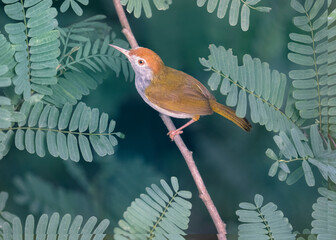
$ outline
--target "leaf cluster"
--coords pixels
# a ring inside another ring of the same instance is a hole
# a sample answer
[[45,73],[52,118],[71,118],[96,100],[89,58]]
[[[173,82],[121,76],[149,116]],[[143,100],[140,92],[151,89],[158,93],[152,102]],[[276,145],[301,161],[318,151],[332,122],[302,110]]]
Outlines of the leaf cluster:
[[191,199],[191,193],[188,191],[180,190],[178,181],[176,177],[172,177],[171,180],[172,189],[165,180],[160,180],[161,188],[154,184],[146,188],[147,194],[141,194],[140,197],[135,199],[123,214],[124,219],[119,221],[119,227],[114,229],[114,236],[115,240],[133,239],[182,239],[185,234],[183,230],[188,228],[191,204],[187,199]]
[[293,17],[293,23],[298,29],[298,33],[291,33],[289,36],[292,41],[288,43],[288,48],[292,52],[288,54],[288,59],[295,64],[295,69],[289,72],[289,76],[293,80],[292,84],[294,88],[292,95],[295,100],[295,106],[302,118],[312,120],[318,123],[320,129],[326,136],[329,134],[335,138],[335,129],[336,120],[334,115],[335,109],[335,78],[332,66],[335,61],[335,35],[334,31],[335,27],[328,27],[328,11],[327,7],[332,3],[324,0],[318,1],[305,0],[303,4],[296,0],[291,0],[291,6],[300,15]]
[[[268,157],[275,161],[272,165],[269,171],[270,176],[275,176],[279,168],[278,177],[280,181],[286,181],[286,183],[290,185],[294,183],[304,176],[308,186],[315,186],[315,178],[312,170],[311,165],[315,166],[320,172],[323,177],[326,181],[330,180],[335,183],[336,181],[336,165],[335,161],[336,155],[336,150],[332,151],[331,149],[326,149],[320,136],[317,125],[312,125],[310,128],[310,138],[309,140],[300,130],[292,128],[289,136],[282,132],[278,135],[274,136],[274,140],[278,147],[280,152],[279,157],[271,149],[267,149],[266,154]],[[295,171],[291,172],[287,164],[292,162],[300,162],[300,164]],[[281,159],[282,156],[286,159]]]
[[249,55],[244,55],[243,60],[243,65],[239,66],[237,56],[233,55],[232,50],[226,50],[223,46],[217,47],[211,44],[209,48],[210,52],[208,59],[202,58],[200,60],[206,71],[211,71],[212,73],[208,80],[208,84],[212,90],[219,90],[222,95],[227,95],[226,101],[226,105],[236,108],[236,115],[242,118],[248,113],[247,106],[251,109],[250,113],[252,122],[264,125],[268,131],[277,131],[281,130],[286,131],[294,126],[303,124],[296,111],[292,111],[288,114],[281,110],[286,98],[285,92],[287,81],[286,75],[275,70],[270,70],[269,63],[263,63],[257,58],[253,58]]
[[85,6],[87,6],[89,4],[89,0],[64,0],[60,8],[60,10],[62,13],[66,12],[69,8],[71,5],[72,10],[77,14],[75,15],[82,16],[83,12],[83,10],[79,4],[77,3],[80,3]]
[[110,155],[114,153],[114,146],[118,145],[117,139],[112,135],[117,135],[122,137],[122,133],[113,133],[116,124],[114,120],[109,120],[108,114],[102,113],[99,117],[99,110],[95,108],[91,109],[81,102],[77,105],[75,109],[67,102],[60,112],[55,106],[45,105],[41,102],[38,102],[32,106],[28,102],[24,102],[21,108],[21,112],[27,116],[27,120],[18,123],[18,127],[12,127],[8,131],[15,131],[15,145],[20,151],[25,149],[32,154],[36,153],[39,157],[44,157],[47,150],[52,156],[61,158],[65,160],[70,159],[73,161],[78,162],[80,158],[80,153],[85,161],[91,162],[93,158],[91,146],[96,152],[100,156]]
[[[142,8],[147,18],[151,18],[152,16],[152,12],[150,2],[149,0],[122,0],[120,1],[122,5],[126,6],[126,8],[127,12],[132,13],[132,11],[134,15],[137,19],[138,18],[141,16]],[[151,0],[155,6],[157,10],[166,10],[168,9],[170,4],[172,4],[172,0]]]
[[240,209],[236,211],[237,216],[239,217],[238,220],[243,223],[239,225],[238,230],[239,240],[248,240],[252,239],[269,240],[277,240],[279,239],[294,240],[295,236],[292,232],[293,229],[287,218],[286,218],[281,210],[277,210],[277,206],[273,202],[268,203],[263,206],[263,196],[256,194],[254,198],[254,203],[243,202],[239,204]]
[[267,7],[259,6],[254,6],[262,0],[245,0],[247,1],[241,0],[197,0],[198,7],[203,7],[207,3],[207,11],[210,13],[214,12],[217,7],[217,17],[221,19],[225,17],[228,10],[229,12],[229,24],[232,26],[236,26],[240,17],[241,25],[241,29],[246,32],[249,28],[250,20],[250,9],[262,12],[270,12],[271,8]]

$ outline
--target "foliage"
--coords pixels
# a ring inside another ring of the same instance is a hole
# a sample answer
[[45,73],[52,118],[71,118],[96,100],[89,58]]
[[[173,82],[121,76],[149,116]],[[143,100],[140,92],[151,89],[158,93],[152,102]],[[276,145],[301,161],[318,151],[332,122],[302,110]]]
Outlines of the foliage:
[[[142,7],[147,18],[151,18],[152,16],[152,12],[149,0],[122,0],[120,1],[122,5],[126,6],[126,8],[127,12],[131,13],[133,12],[135,17],[138,18],[141,16],[142,9]],[[172,4],[172,0],[152,0],[155,6],[158,10],[166,10],[168,9],[170,4]]]
[[[275,176],[279,168],[278,177],[280,181],[286,181],[286,183],[290,185],[294,183],[304,176],[308,186],[315,186],[315,180],[313,172],[310,165],[317,167],[323,177],[326,181],[330,180],[336,183],[336,162],[334,161],[336,157],[336,150],[325,149],[323,142],[318,131],[317,125],[312,125],[310,128],[310,142],[308,139],[302,132],[295,128],[291,129],[290,136],[281,131],[278,135],[274,136],[274,140],[279,148],[280,156],[278,157],[272,149],[267,149],[266,154],[268,157],[275,161],[272,165],[269,171],[270,176]],[[291,172],[286,163],[299,162],[300,163],[296,170]],[[286,159],[281,159],[282,155]]]
[[78,16],[82,16],[83,12],[83,11],[81,7],[77,2],[81,3],[83,5],[87,6],[89,4],[89,0],[64,0],[60,8],[60,10],[63,14],[65,12],[69,9],[70,5],[72,9]]
[[109,26],[102,22],[106,17],[102,15],[97,15],[84,20],[78,23],[73,24],[66,28],[58,28],[61,34],[60,38],[62,43],[61,48],[60,63],[57,69],[58,73],[58,83],[51,87],[53,91],[53,95],[49,96],[44,96],[43,100],[56,106],[61,107],[66,103],[76,104],[84,95],[88,95],[91,89],[95,89],[100,84],[108,77],[108,68],[118,75],[122,71],[126,79],[133,79],[133,73],[130,68],[124,57],[120,57],[120,53],[107,45],[112,42],[112,43],[126,48],[129,45],[124,41],[116,38],[115,34],[111,30]]
[[[90,145],[101,156],[114,153],[114,146],[118,143],[114,135],[122,137],[122,133],[112,133],[115,122],[110,122],[110,132],[106,131],[108,122],[108,117],[104,112],[100,118],[98,109],[92,109],[79,102],[83,95],[88,95],[91,89],[95,89],[108,75],[108,68],[118,75],[122,69],[126,79],[130,74],[129,66],[116,50],[107,46],[111,42],[128,47],[124,41],[117,39],[115,35],[107,25],[101,22],[106,17],[101,15],[89,18],[65,28],[57,28],[57,10],[51,7],[52,0],[16,2],[4,0],[5,6],[5,12],[10,18],[20,22],[6,24],[5,29],[9,35],[10,43],[6,40],[5,35],[0,34],[0,64],[6,64],[0,66],[0,87],[4,87],[5,96],[0,96],[0,160],[8,153],[15,135],[15,144],[18,149],[22,150],[26,149],[29,153],[34,153],[43,158],[48,151],[52,156],[79,161],[81,152],[84,160],[91,162],[93,158]],[[77,104],[73,113],[71,105]],[[13,81],[14,92],[10,86]],[[59,108],[63,108],[60,114]],[[23,99],[19,94],[23,94]]]
[[[144,186],[149,185],[153,182],[159,181],[162,176],[158,171],[138,158],[125,160],[106,158],[94,162],[98,165],[98,170],[95,175],[88,177],[87,169],[73,162],[64,161],[66,173],[68,173],[75,184],[80,187],[76,189],[69,189],[32,174],[27,174],[22,177],[14,177],[14,183],[16,187],[17,193],[14,197],[15,202],[20,205],[27,206],[32,214],[37,214],[58,212],[62,214],[70,213],[72,215],[80,213],[83,217],[88,217],[93,215],[100,218],[108,218],[113,226],[117,224],[117,219],[121,218],[123,212],[131,202],[131,199],[136,198],[143,190]],[[100,189],[104,189],[103,193]]]
[[294,80],[292,83],[294,87],[293,96],[295,100],[295,106],[299,111],[301,117],[305,119],[310,119],[318,123],[319,127],[326,135],[331,134],[331,136],[336,137],[335,132],[335,128],[336,120],[334,116],[335,97],[336,91],[334,85],[334,76],[331,76],[333,72],[328,73],[328,64],[331,65],[335,61],[333,56],[336,55],[332,51],[333,42],[328,42],[328,38],[332,37],[334,33],[332,29],[328,29],[327,19],[328,11],[325,0],[315,1],[305,0],[303,6],[298,0],[292,0],[291,3],[292,8],[297,11],[300,15],[293,18],[294,25],[299,29],[299,33],[291,33],[289,36],[292,42],[289,42],[288,47],[292,52],[288,54],[288,59],[296,64],[295,69],[289,72],[289,77]]
[[191,193],[188,191],[179,190],[179,184],[176,177],[171,178],[172,189],[163,178],[160,182],[164,191],[154,184],[146,188],[147,194],[142,194],[132,202],[131,206],[127,208],[123,215],[124,219],[119,221],[119,227],[114,229],[114,237],[116,240],[121,239],[133,239],[134,237],[137,239],[185,239],[181,236],[185,235],[184,230],[188,228],[191,204],[187,199],[191,199]]
[[[117,37],[103,21],[105,16],[97,15],[65,27],[59,27],[57,19],[58,11],[52,7],[53,0],[2,0],[6,14],[13,22],[5,25],[6,36],[0,33],[0,89],[3,94],[0,98],[0,160],[7,154],[13,142],[17,148],[42,157],[49,153],[53,156],[73,160],[65,163],[66,169],[81,190],[74,190],[58,186],[33,174],[16,178],[15,183],[19,192],[15,198],[18,203],[28,206],[33,213],[50,212],[50,218],[44,213],[39,219],[35,230],[35,217],[28,215],[24,229],[18,217],[3,210],[8,197],[4,192],[0,192],[0,240],[27,238],[33,234],[63,237],[103,239],[110,221],[104,220],[95,228],[97,217],[91,217],[81,229],[83,217],[77,215],[71,223],[71,216],[81,212],[89,217],[91,212],[112,218],[118,215],[132,197],[144,185],[155,180],[157,172],[138,161],[107,161],[98,163],[100,170],[89,178],[81,165],[72,163],[79,161],[81,155],[88,163],[94,159],[92,148],[99,156],[112,155],[118,142],[115,136],[124,137],[120,132],[114,132],[115,122],[105,113],[99,114],[99,109],[87,107],[81,100],[113,73],[117,76],[122,72],[126,79],[132,79],[134,74],[124,56],[107,44],[112,43],[128,49],[128,44]],[[268,131],[278,132],[273,138],[279,150],[279,155],[269,148],[265,154],[274,161],[269,170],[270,177],[277,174],[280,181],[286,181],[289,185],[304,177],[308,186],[314,186],[316,181],[311,166],[315,166],[326,181],[336,183],[335,146],[336,128],[335,33],[335,10],[329,13],[324,6],[330,6],[331,1],[319,0],[292,0],[290,6],[300,14],[292,20],[299,31],[290,34],[288,59],[295,64],[295,69],[288,73],[293,82],[288,85],[286,75],[270,68],[269,64],[247,54],[243,56],[241,66],[231,50],[210,45],[210,57],[200,59],[201,64],[211,73],[208,83],[213,91],[219,89],[222,95],[227,95],[226,104],[236,108],[236,114],[240,117],[246,117],[249,112],[252,122],[265,126]],[[162,179],[161,188],[154,184],[146,188],[147,194],[142,194],[131,203],[114,231],[116,239],[182,239],[188,227],[191,205],[187,199],[191,198],[191,192],[179,190],[177,178],[171,177],[171,187]],[[263,205],[263,196],[256,195],[253,203],[241,203],[237,214],[242,223],[239,227],[239,239],[294,239],[291,225],[274,203]],[[261,0],[198,0],[197,5],[202,8],[207,2],[207,11],[211,13],[217,9],[217,17],[223,19],[229,9],[229,25],[236,26],[240,17],[242,31],[248,31],[250,22],[250,9],[266,12],[271,8],[255,6]],[[335,192],[324,188],[319,190],[321,196],[313,206],[313,219],[310,240],[317,235],[317,239],[334,239]],[[143,9],[147,18],[153,16],[149,0],[121,0],[128,12],[139,18]],[[60,8],[60,12],[65,12],[71,7],[78,16],[84,14],[81,5],[88,5],[89,0],[64,0]],[[167,10],[173,0],[152,0],[158,10]],[[296,170],[290,171],[289,163],[297,166]],[[53,211],[62,210],[63,217]]]
[[8,240],[17,239],[44,238],[48,235],[48,238],[57,236],[60,239],[67,239],[68,237],[72,239],[87,239],[102,240],[106,236],[105,231],[109,225],[109,220],[105,219],[97,225],[97,217],[90,217],[84,225],[82,225],[83,221],[83,216],[78,215],[72,220],[71,214],[65,214],[61,219],[59,213],[53,213],[49,218],[47,214],[43,214],[38,220],[35,229],[35,219],[33,215],[27,215],[24,228],[20,219],[16,216],[10,213],[3,211],[5,207],[8,196],[7,192],[0,192],[0,239],[4,239]]
[[108,121],[108,114],[102,113],[99,117],[99,110],[95,108],[91,109],[81,102],[77,105],[75,109],[68,103],[62,108],[61,113],[55,106],[45,105],[41,102],[35,104],[31,104],[27,101],[23,103],[20,112],[27,116],[27,119],[19,122],[18,126],[0,129],[3,132],[7,131],[15,135],[15,145],[20,151],[25,149],[32,154],[36,153],[39,157],[44,157],[47,151],[54,157],[59,157],[65,160],[70,159],[73,161],[78,162],[80,158],[80,153],[85,161],[92,161],[93,157],[90,145],[92,146],[96,153],[100,156],[110,155],[114,153],[114,148],[117,144],[117,140],[113,135],[123,137],[122,133],[113,133],[116,124],[114,120]]
[[330,240],[335,239],[336,233],[336,223],[335,219],[336,205],[336,192],[329,190],[325,188],[319,188],[318,191],[322,196],[317,199],[317,202],[313,204],[313,210],[312,216],[314,219],[312,222],[312,233],[317,235],[317,239],[323,239]]
[[51,214],[56,211],[62,214],[68,214],[74,215],[79,213],[85,217],[87,217],[94,213],[92,203],[86,194],[82,192],[55,186],[55,185],[39,177],[32,174],[27,174],[21,178],[22,177],[16,177],[14,180],[18,193],[14,197],[15,203],[22,205],[28,205],[30,213],[35,214]]
[[240,240],[251,239],[266,240],[294,240],[295,236],[292,232],[293,227],[289,223],[287,218],[285,218],[283,212],[277,209],[277,207],[274,203],[270,202],[263,206],[263,196],[256,194],[254,198],[254,203],[243,202],[239,204],[240,209],[236,211],[237,216],[238,214],[239,219],[238,220],[243,223],[239,225],[238,230],[239,237],[237,238]]
[[53,1],[32,1],[16,1],[2,0],[7,5],[3,8],[8,17],[16,21],[15,23],[9,23],[5,25],[5,29],[9,36],[9,38],[15,51],[15,60],[17,63],[15,67],[15,73],[13,79],[16,94],[23,94],[24,100],[29,100],[31,96],[31,91],[44,92],[42,93],[51,96],[52,92],[49,86],[57,83],[56,72],[56,68],[59,64],[57,58],[60,54],[59,45],[59,31],[55,28],[59,25],[55,18],[57,15],[57,10],[51,7]]
[[207,61],[204,57],[200,59],[201,64],[207,69],[204,70],[213,72],[209,78],[208,83],[212,91],[219,89],[221,94],[227,95],[226,101],[226,105],[236,108],[236,114],[240,117],[245,117],[247,113],[247,107],[249,102],[251,118],[252,122],[265,126],[267,130],[276,132],[280,130],[285,131],[290,129],[297,125],[301,126],[302,122],[294,110],[289,115],[280,108],[284,105],[285,91],[287,80],[286,75],[275,70],[271,71],[268,63],[263,63],[257,58],[252,59],[251,55],[244,55],[243,60],[243,65],[239,67],[237,57],[232,54],[232,50],[226,50],[223,46],[217,47],[210,44],[210,55]]
[[8,199],[8,193],[6,192],[0,192],[0,239],[3,240],[4,232],[4,225],[7,223],[11,223],[16,217],[16,216],[6,211],[4,211],[6,204],[6,203]]
[[[240,13],[241,29],[246,32],[249,28],[250,20],[250,9],[262,12],[268,12],[272,9],[268,7],[256,6],[261,0],[219,0],[197,0],[197,6],[202,7],[207,3],[207,11],[210,13],[214,12],[216,8],[218,8],[217,13],[217,18],[224,18],[228,9],[229,9],[229,24],[232,26],[236,26],[238,22],[239,16]],[[231,2],[230,9],[229,7],[230,1]],[[240,7],[242,3],[242,7]]]

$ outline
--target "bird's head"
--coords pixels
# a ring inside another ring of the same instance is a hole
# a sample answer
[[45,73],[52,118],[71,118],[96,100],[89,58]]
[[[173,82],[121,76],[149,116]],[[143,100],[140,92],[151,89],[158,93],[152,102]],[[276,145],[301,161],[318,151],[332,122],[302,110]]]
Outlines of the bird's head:
[[136,74],[144,77],[148,79],[153,79],[153,76],[156,75],[160,74],[164,67],[164,64],[160,57],[154,52],[151,50],[146,48],[140,47],[134,49],[128,50],[122,48],[111,44],[109,45],[116,49],[122,53],[127,57],[131,64]]

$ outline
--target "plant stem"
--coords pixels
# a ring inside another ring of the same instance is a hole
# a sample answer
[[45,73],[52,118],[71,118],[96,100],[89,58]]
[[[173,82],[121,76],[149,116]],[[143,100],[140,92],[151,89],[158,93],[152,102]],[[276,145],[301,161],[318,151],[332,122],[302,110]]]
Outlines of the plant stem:
[[[193,158],[192,153],[186,146],[180,135],[177,135],[173,138],[176,144],[184,158],[186,162],[194,180],[199,192],[199,197],[201,198],[205,205],[214,223],[218,233],[218,240],[226,240],[226,225],[222,220],[207,190],[202,178],[200,174]],[[159,114],[169,131],[172,131],[176,129],[170,117],[166,116],[167,115]]]
[[[204,203],[213,221],[218,233],[217,235],[219,240],[226,240],[226,225],[222,220],[207,190],[202,178],[200,174],[193,158],[192,153],[186,146],[180,135],[174,136],[174,141],[184,158],[187,164],[193,178],[197,187],[199,192],[199,196]],[[119,0],[113,0],[114,5],[122,27],[122,31],[132,48],[138,47],[138,44],[132,32],[129,24],[124,10]],[[170,117],[160,114],[161,118],[168,129],[170,131],[176,130],[176,128],[172,121]]]

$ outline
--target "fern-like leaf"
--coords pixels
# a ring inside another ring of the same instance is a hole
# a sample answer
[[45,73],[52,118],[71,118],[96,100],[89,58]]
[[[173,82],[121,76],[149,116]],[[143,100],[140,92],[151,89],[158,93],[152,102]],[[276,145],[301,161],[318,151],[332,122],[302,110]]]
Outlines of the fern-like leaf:
[[312,233],[317,235],[317,239],[331,240],[335,239],[336,235],[336,223],[335,219],[336,207],[336,192],[329,190],[325,188],[319,188],[318,191],[322,196],[317,199],[317,202],[313,204],[313,210],[312,216],[314,219],[312,222]]
[[209,71],[213,72],[208,81],[211,90],[220,90],[221,94],[227,95],[226,102],[227,106],[236,107],[236,115],[242,118],[246,116],[248,103],[249,102],[251,117],[252,122],[264,125],[268,131],[274,131],[276,132],[280,130],[284,131],[289,130],[295,126],[302,123],[295,114],[295,111],[290,111],[291,115],[287,115],[281,108],[284,104],[285,91],[287,79],[285,75],[275,70],[271,71],[267,63],[263,63],[257,58],[252,59],[251,55],[243,55],[243,66],[238,66],[238,61],[237,57],[233,55],[231,50],[226,50],[223,46],[217,47],[210,44],[210,55],[208,60],[201,58],[199,62]]
[[[6,192],[0,192],[0,239],[4,240],[4,231],[6,231],[6,225],[8,228],[8,225],[6,224],[13,222],[13,221],[16,217],[16,216],[6,211],[4,211],[8,197],[8,193]],[[11,230],[10,225],[8,230]]]
[[268,7],[254,6],[262,0],[245,0],[247,1],[241,0],[197,0],[198,7],[203,7],[207,3],[207,11],[210,13],[214,12],[217,7],[217,18],[224,18],[229,9],[229,24],[232,26],[236,26],[238,22],[239,16],[240,14],[241,25],[241,29],[246,32],[249,28],[250,18],[250,9],[255,10],[262,12],[268,12],[272,9]]
[[[312,125],[310,128],[310,144],[308,144],[308,139],[298,128],[292,128],[289,136],[285,133],[281,131],[278,135],[274,136],[274,140],[278,147],[280,153],[278,157],[271,148],[266,151],[266,155],[270,158],[275,161],[272,165],[269,171],[269,175],[273,177],[278,172],[278,177],[280,181],[286,181],[286,183],[290,185],[296,182],[304,176],[305,179],[308,186],[315,186],[315,178],[311,166],[316,166],[325,180],[330,180],[336,183],[336,162],[334,161],[336,156],[336,150],[325,149],[322,139],[318,131],[317,125]],[[295,171],[291,172],[287,164],[289,163],[299,163],[299,165]],[[283,160],[280,156],[284,156]]]
[[53,93],[52,95],[43,97],[43,101],[46,103],[51,104],[61,109],[65,104],[70,103],[68,104],[74,105],[85,96],[89,94],[91,90],[97,89],[98,84],[101,84],[106,77],[107,76],[106,72],[94,72],[89,69],[85,69],[82,67],[77,67],[78,72],[70,70],[66,72],[60,77],[59,77],[56,85],[51,86]]
[[59,213],[53,213],[50,217],[46,214],[44,214],[37,220],[37,224],[33,215],[28,215],[25,221],[24,228],[20,219],[17,216],[12,222],[12,227],[7,221],[4,225],[4,239],[9,240],[14,240],[19,238],[28,239],[34,238],[39,239],[49,238],[68,239],[73,239],[75,240],[84,239],[103,240],[106,235],[105,231],[109,225],[109,220],[105,219],[98,224],[97,223],[98,221],[96,217],[90,217],[83,225],[83,217],[79,215],[72,219],[71,215],[67,214],[61,217]]
[[124,214],[124,219],[119,221],[119,227],[114,229],[114,237],[116,240],[125,239],[182,239],[185,234],[183,230],[187,230],[190,215],[191,203],[185,199],[191,198],[191,192],[179,190],[179,185],[176,177],[172,177],[171,180],[172,188],[163,180],[160,181],[162,189],[154,184],[146,188],[147,194],[141,194],[139,198],[135,199]]
[[55,106],[46,105],[41,102],[35,104],[25,101],[22,106],[20,111],[27,116],[26,120],[19,122],[17,126],[6,128],[0,128],[0,131],[8,131],[6,134],[15,132],[15,145],[20,151],[25,149],[32,154],[36,153],[39,157],[44,157],[47,151],[54,157],[59,157],[65,160],[70,159],[77,162],[80,158],[80,152],[85,161],[92,161],[93,157],[91,147],[92,146],[96,153],[100,156],[110,155],[114,153],[114,147],[117,143],[115,136],[123,137],[122,133],[114,133],[115,121],[109,121],[107,113],[103,113],[99,117],[99,110],[95,108],[91,109],[81,102],[77,104],[75,109],[69,104],[65,104],[60,112]]
[[[9,87],[12,83],[12,78],[14,74],[14,67],[16,63],[14,59],[14,54],[15,50],[7,40],[4,35],[0,33],[0,88],[4,88]],[[0,95],[0,107],[1,105],[5,105],[7,106],[11,104],[11,99],[7,97],[3,96]]]
[[60,11],[63,13],[67,11],[71,5],[72,10],[77,14],[75,15],[82,16],[83,12],[82,8],[81,7],[77,2],[81,3],[82,5],[87,6],[89,4],[89,0],[64,0],[64,1],[60,7]]
[[69,213],[72,215],[80,213],[86,218],[93,215],[102,218],[109,218],[113,225],[117,225],[117,220],[122,217],[123,212],[131,202],[134,199],[143,191],[143,187],[159,180],[163,177],[156,169],[139,159],[127,159],[127,161],[117,159],[105,158],[97,162],[100,170],[93,176],[88,177],[85,170],[82,166],[71,161],[63,161],[66,171],[81,189],[69,189],[41,178],[33,174],[13,178],[17,194],[13,197],[16,203],[23,206],[28,207],[30,212],[36,215],[44,213],[50,214],[57,211],[61,214]]
[[[91,216],[94,212],[92,203],[86,194],[79,191],[77,191],[66,189],[56,186],[53,184],[32,174],[28,174],[23,177],[18,177],[14,179],[14,183],[17,189],[18,193],[14,197],[15,202],[20,205],[24,205],[29,207],[29,212],[33,214],[41,214],[43,213],[50,214],[56,211],[62,214],[68,213],[72,215],[79,213],[79,212],[86,217]],[[89,188],[89,185],[85,186]]]
[[292,232],[292,227],[288,220],[280,210],[277,210],[277,206],[273,202],[268,203],[263,206],[263,198],[260,194],[256,194],[254,199],[254,203],[250,203],[244,202],[239,204],[240,210],[237,210],[236,213],[239,218],[238,220],[243,223],[238,226],[238,233],[239,235],[238,240],[249,240],[253,239],[260,240],[294,240],[295,236]]
[[289,36],[292,42],[289,42],[288,47],[292,52],[288,54],[288,59],[296,64],[295,69],[289,72],[289,76],[293,81],[292,83],[294,87],[293,96],[295,100],[295,106],[299,111],[300,117],[306,119],[311,119],[318,122],[320,130],[328,134],[330,109],[328,110],[329,101],[328,96],[336,94],[336,90],[328,87],[328,72],[327,68],[328,64],[328,28],[327,23],[328,11],[326,7],[327,4],[325,0],[314,1],[308,0],[303,1],[304,4],[297,0],[292,0],[291,3],[292,8],[297,11],[300,15],[293,18],[294,25],[299,29],[299,33],[291,33]]
[[[121,0],[121,4],[125,6],[126,6],[126,8],[127,12],[131,13],[133,12],[135,17],[138,18],[141,16],[142,10],[143,9],[145,14],[147,18],[151,18],[152,17],[152,13],[151,6],[149,2],[149,0]],[[172,0],[151,0],[154,4],[157,9],[160,10],[166,10],[168,9],[170,4],[172,4]]]
[[336,70],[335,72],[336,64],[336,22],[335,24],[336,16],[336,9],[327,10],[331,12],[328,17],[328,115],[328,120],[327,122],[329,126],[328,131],[333,138],[336,138],[336,110]]
[[54,94],[43,97],[43,101],[61,108],[66,103],[75,104],[81,99],[83,95],[87,95],[107,78],[109,75],[107,70],[110,69],[118,76],[122,70],[126,79],[132,78],[133,71],[124,57],[121,57],[119,52],[107,45],[112,42],[115,44],[128,47],[126,42],[116,38],[115,34],[111,30],[105,23],[100,21],[106,18],[104,15],[98,15],[74,24],[66,28],[59,28],[61,35],[61,44],[62,53],[60,57],[60,63],[57,69],[58,83],[50,87]]
[[57,83],[56,74],[56,69],[58,65],[57,57],[60,55],[59,44],[59,31],[55,29],[59,23],[55,18],[57,14],[57,10],[51,7],[53,0],[25,1],[12,1],[2,0],[6,5],[4,8],[6,15],[17,22],[11,23],[5,25],[5,29],[15,50],[15,60],[17,63],[15,67],[15,75],[13,79],[16,94],[23,94],[24,99],[27,100],[30,98],[32,90],[45,95],[52,95],[52,90],[48,87]]
[[[0,34],[0,91],[2,87],[5,91],[12,83],[12,78],[14,74],[14,68],[15,64],[14,55],[14,49],[4,36],[3,34]],[[7,96],[0,95],[0,128],[7,128],[11,126],[15,122],[22,121],[25,117],[23,114],[16,112],[11,98]],[[9,152],[10,146],[12,142],[13,132],[9,131],[6,133],[0,130],[0,160]]]

